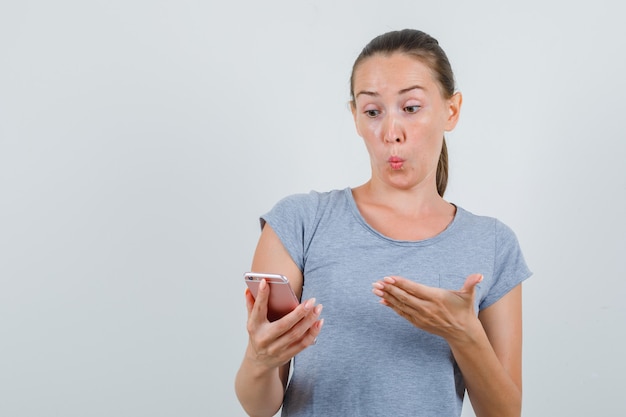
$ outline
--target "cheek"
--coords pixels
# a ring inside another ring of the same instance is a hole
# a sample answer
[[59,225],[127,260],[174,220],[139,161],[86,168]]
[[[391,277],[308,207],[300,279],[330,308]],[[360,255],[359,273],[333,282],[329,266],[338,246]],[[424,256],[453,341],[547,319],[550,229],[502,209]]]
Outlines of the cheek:
[[444,131],[442,126],[431,119],[424,119],[419,122],[414,124],[410,129],[416,141],[420,142],[421,147],[428,148],[432,146],[440,146],[444,136]]
[[424,163],[429,163],[433,161],[438,162],[443,142],[444,134],[440,129],[433,128],[433,125],[422,125],[418,126],[414,126],[411,137],[409,138],[414,144],[413,148],[414,156]]
[[370,127],[370,135],[372,139],[373,140],[382,143],[381,138],[382,133],[382,129],[381,124],[375,124],[371,126]]
[[357,119],[356,127],[359,135],[367,142],[372,142],[378,139],[380,136],[382,128],[381,124],[370,120]]

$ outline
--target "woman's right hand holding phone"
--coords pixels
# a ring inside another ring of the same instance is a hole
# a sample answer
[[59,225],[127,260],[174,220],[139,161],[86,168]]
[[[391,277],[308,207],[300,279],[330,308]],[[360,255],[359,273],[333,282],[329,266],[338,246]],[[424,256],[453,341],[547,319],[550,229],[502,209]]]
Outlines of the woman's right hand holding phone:
[[248,314],[247,328],[249,335],[249,349],[245,355],[257,365],[269,370],[286,364],[297,354],[314,343],[323,325],[323,319],[319,319],[323,306],[315,303],[315,299],[309,299],[302,303],[291,312],[278,320],[270,322],[267,317],[269,294],[271,290],[266,281],[262,280],[255,300],[249,289],[246,289],[246,302]]
[[[313,344],[323,325],[323,320],[319,318],[323,306],[315,304],[315,300],[307,300],[297,306],[294,310],[277,320],[271,322],[267,319],[270,286],[264,279],[260,284],[255,299],[249,289],[246,289],[246,302],[248,315],[247,326],[249,341],[244,358],[235,380],[235,390],[240,402],[248,414],[255,417],[274,416],[282,404],[289,375],[291,358]],[[265,224],[259,240],[251,267],[251,271],[275,271],[290,278],[290,283],[296,296],[301,297],[303,281],[302,273],[282,244],[279,238],[269,224]]]

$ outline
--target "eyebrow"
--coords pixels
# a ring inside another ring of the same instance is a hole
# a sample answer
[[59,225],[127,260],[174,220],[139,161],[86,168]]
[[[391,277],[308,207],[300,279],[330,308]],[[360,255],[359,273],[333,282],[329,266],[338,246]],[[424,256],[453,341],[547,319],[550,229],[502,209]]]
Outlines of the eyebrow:
[[[399,90],[398,94],[404,94],[415,89],[424,90],[424,88],[419,85],[415,85]],[[375,97],[381,95],[377,92],[364,90],[357,93],[356,96],[357,97],[361,95],[366,95]]]

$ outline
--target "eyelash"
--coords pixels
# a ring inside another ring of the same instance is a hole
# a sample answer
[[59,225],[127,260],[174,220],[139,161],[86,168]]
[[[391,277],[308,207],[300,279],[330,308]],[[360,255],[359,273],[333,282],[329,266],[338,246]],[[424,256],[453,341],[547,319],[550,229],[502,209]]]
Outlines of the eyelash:
[[[418,105],[414,105],[412,106],[407,106],[402,109],[409,114],[413,114],[418,112],[421,107]],[[377,110],[367,110],[364,112],[368,117],[373,118],[379,115],[381,111]],[[412,111],[408,110],[410,109],[414,109]]]

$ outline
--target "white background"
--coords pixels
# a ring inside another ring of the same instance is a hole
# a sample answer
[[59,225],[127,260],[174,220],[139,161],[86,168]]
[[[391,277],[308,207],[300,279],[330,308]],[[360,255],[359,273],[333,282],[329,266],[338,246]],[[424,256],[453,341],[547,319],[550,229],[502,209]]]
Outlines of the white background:
[[534,274],[524,289],[524,416],[613,416],[626,414],[623,392],[625,329],[626,181],[626,130],[624,123],[626,30],[616,2],[526,1],[515,2],[323,1],[208,2],[204,1],[26,1],[0,2],[0,416],[244,416],[234,395],[233,382],[246,342],[242,273],[248,269],[259,232],[258,216],[287,194],[360,185],[369,176],[368,159],[347,107],[349,74],[353,60],[370,38],[392,29],[419,28],[438,38],[450,58],[465,99],[461,122],[448,139],[452,165],[448,199],[474,212],[498,217],[515,230]]

